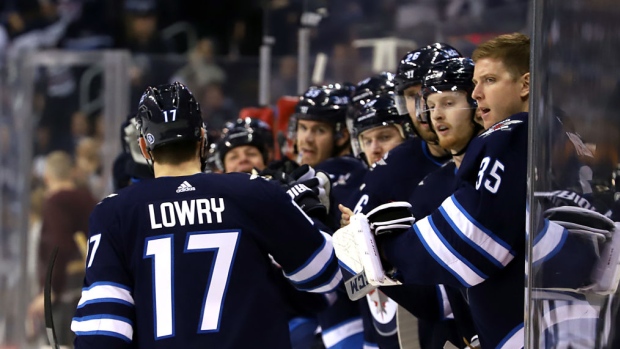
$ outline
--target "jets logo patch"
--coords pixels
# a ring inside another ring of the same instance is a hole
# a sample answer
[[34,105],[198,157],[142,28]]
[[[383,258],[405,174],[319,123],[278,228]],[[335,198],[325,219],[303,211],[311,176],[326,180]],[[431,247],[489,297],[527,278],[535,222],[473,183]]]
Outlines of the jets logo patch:
[[507,119],[493,125],[490,128],[480,135],[480,137],[484,137],[483,138],[488,136],[494,132],[499,131],[507,131],[511,130],[514,125],[519,124],[524,122],[521,120],[515,120]]

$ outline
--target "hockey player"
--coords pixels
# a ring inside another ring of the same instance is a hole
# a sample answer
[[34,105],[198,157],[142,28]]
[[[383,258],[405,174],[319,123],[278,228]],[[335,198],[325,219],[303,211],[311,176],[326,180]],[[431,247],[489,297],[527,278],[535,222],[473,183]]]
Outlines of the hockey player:
[[[430,214],[441,205],[442,201],[451,195],[456,188],[456,173],[471,142],[483,129],[476,116],[476,103],[470,95],[474,87],[472,80],[474,69],[473,60],[466,58],[456,58],[434,64],[425,77],[421,91],[423,110],[421,114],[422,120],[426,120],[437,135],[439,145],[451,153],[453,159],[440,168],[430,173],[419,183],[409,201],[412,206],[410,210],[415,217],[424,217]],[[467,303],[458,289],[448,286],[438,285],[438,291],[444,299],[443,319],[453,319],[457,321],[447,321],[444,326],[438,326],[434,330],[445,331],[443,335],[426,336],[431,347],[443,345],[431,342],[449,340],[459,348],[468,345],[463,339],[470,341],[476,334]],[[393,293],[386,291],[395,297],[396,302],[406,304],[407,300]]]
[[222,131],[222,137],[216,144],[216,164],[223,173],[240,172],[250,173],[254,169],[261,171],[265,169],[267,165],[269,156],[266,142],[273,142],[266,135],[257,128],[247,125],[242,119],[240,123],[230,125]]
[[472,60],[467,58],[457,58],[440,62],[432,66],[425,77],[421,93],[423,109],[421,113],[421,118],[429,123],[432,130],[437,134],[439,146],[451,152],[452,159],[439,169],[432,172],[419,183],[410,199],[412,214],[416,217],[424,217],[440,206],[442,201],[455,191],[456,173],[465,155],[471,141],[483,130],[481,120],[477,120],[476,113],[477,106],[476,102],[471,96],[474,86],[472,81],[474,69],[474,64]]
[[122,151],[115,160],[113,167],[114,190],[117,191],[125,187],[142,179],[152,178],[153,174],[146,161],[139,150],[138,139],[139,135],[136,122],[134,115],[130,115],[127,120],[121,126],[121,139]]
[[[340,283],[341,275],[334,257],[330,237],[320,232],[284,192],[260,178],[241,174],[216,175],[200,173],[204,158],[205,136],[199,105],[185,86],[176,83],[147,89],[140,101],[138,124],[142,136],[140,144],[143,155],[153,164],[155,179],[142,181],[104,199],[91,214],[86,273],[83,292],[71,328],[77,335],[75,348],[245,348],[249,347],[290,348],[289,333],[283,307],[273,278],[270,274],[270,254],[281,266],[285,275],[298,289],[320,293],[333,291]],[[276,215],[278,220],[265,219]],[[268,313],[270,321],[263,321]]]
[[[404,56],[399,65],[395,77],[397,97],[397,106],[401,114],[409,116],[414,126],[414,131],[419,137],[406,141],[392,150],[380,161],[375,163],[364,179],[364,186],[358,202],[352,208],[354,212],[367,212],[379,205],[390,201],[407,200],[417,184],[425,175],[438,168],[449,159],[449,154],[443,149],[437,145],[437,137],[430,129],[428,123],[420,120],[417,109],[422,78],[434,62],[452,58],[460,57],[460,53],[450,46],[437,43],[410,52]],[[387,187],[383,184],[388,179],[393,185]],[[350,214],[345,213],[345,222]]]
[[[413,126],[408,116],[399,114],[394,101],[393,94],[386,93],[378,95],[369,93],[370,89],[356,89],[356,93],[367,96],[362,100],[357,100],[358,105],[350,112],[350,130],[352,137],[352,146],[355,156],[366,161],[369,166],[383,158],[386,153],[407,139],[413,136]],[[382,348],[398,348],[398,338],[394,331],[395,321],[391,316],[396,307],[394,303],[389,301],[380,291],[374,291],[369,297],[362,299],[360,303],[364,327],[366,347],[372,347],[380,344]],[[360,191],[355,191],[349,202],[357,202]],[[373,79],[369,78],[365,84],[358,84],[358,87],[366,85]]]
[[[366,169],[363,163],[350,155],[350,136],[345,124],[346,115],[351,102],[352,91],[348,86],[340,84],[333,84],[319,87],[310,87],[300,98],[290,124],[290,137],[295,140],[295,146],[299,155],[298,159],[301,165],[310,165],[316,169],[328,173],[332,181],[332,188],[331,193],[334,203],[342,203],[360,184]],[[363,341],[363,328],[358,305],[350,301],[344,292],[340,292],[335,302],[329,309],[319,314],[318,318],[322,331],[323,342],[326,348],[361,348]],[[330,213],[331,219],[327,222],[330,227],[335,230],[339,218],[336,205],[330,205],[333,209]]]
[[[382,159],[387,152],[414,135],[413,126],[409,117],[398,113],[392,93],[388,92],[381,92],[380,88],[363,87],[372,81],[375,77],[364,80],[357,87],[362,88],[359,94],[357,89],[354,98],[354,104],[350,113],[349,130],[351,134],[351,142],[354,155],[364,160],[369,166]],[[362,100],[359,96],[365,96]]]
[[[461,56],[459,52],[449,45],[437,43],[407,53],[399,63],[395,77],[396,99],[399,113],[410,118],[418,137],[405,141],[391,150],[379,161],[375,163],[365,177],[361,191],[352,195],[358,201],[354,202],[349,199],[348,203],[353,212],[349,208],[341,206],[342,216],[341,224],[348,224],[348,220],[352,213],[367,212],[382,204],[394,201],[404,201],[408,200],[414,188],[427,174],[439,168],[450,159],[450,155],[437,144],[437,136],[429,127],[428,123],[419,117],[419,102],[422,79],[434,63]],[[433,285],[409,290],[403,293],[411,294],[415,291],[419,302],[412,306],[418,309],[407,308],[419,317],[429,317],[440,312],[437,310],[444,301],[437,299],[437,292]],[[396,314],[393,310],[387,317],[391,320],[380,319],[391,327],[383,326],[383,333],[396,333]],[[435,324],[420,322],[421,343],[431,341],[423,335],[435,330]],[[377,341],[381,342],[383,347],[395,346],[395,335],[378,336]],[[394,302],[383,295],[381,299],[386,305],[386,309],[396,309]]]
[[291,138],[295,139],[296,148],[299,155],[299,165],[307,164],[318,170],[322,170],[329,174],[332,180],[334,202],[339,203],[345,202],[353,190],[358,188],[366,171],[364,164],[351,156],[351,144],[350,135],[345,123],[347,112],[351,102],[352,91],[349,87],[339,84],[334,84],[320,87],[311,87],[301,96],[291,123]]
[[[524,345],[523,324],[524,295],[525,215],[527,140],[527,117],[529,94],[529,38],[521,34],[501,35],[481,45],[474,51],[473,58],[476,63],[473,80],[476,85],[471,96],[477,101],[486,131],[472,141],[457,173],[456,190],[428,217],[419,217],[412,228],[399,234],[396,229],[379,237],[383,256],[396,269],[399,280],[409,284],[444,284],[467,289],[467,297],[482,348],[520,348]],[[370,219],[373,227],[380,226],[382,222],[376,219]]]

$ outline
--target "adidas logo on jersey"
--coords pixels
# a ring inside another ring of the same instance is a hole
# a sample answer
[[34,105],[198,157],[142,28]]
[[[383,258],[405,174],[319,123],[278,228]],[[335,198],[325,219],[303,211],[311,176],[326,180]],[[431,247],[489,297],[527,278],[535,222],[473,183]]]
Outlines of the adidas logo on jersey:
[[176,193],[186,192],[190,191],[194,191],[196,190],[195,187],[194,187],[186,181],[185,181],[177,188]]

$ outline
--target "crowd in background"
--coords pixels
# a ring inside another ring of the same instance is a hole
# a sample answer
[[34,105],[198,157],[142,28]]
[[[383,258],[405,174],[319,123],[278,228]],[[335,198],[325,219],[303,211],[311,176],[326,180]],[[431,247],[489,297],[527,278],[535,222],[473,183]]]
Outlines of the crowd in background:
[[[413,40],[422,44],[440,40],[450,43],[467,56],[478,43],[499,33],[521,30],[526,26],[527,0],[397,0],[375,1],[364,0],[326,1],[274,0],[270,1],[112,0],[2,0],[0,4],[0,56],[4,80],[12,79],[10,62],[32,50],[55,49],[77,50],[124,49],[132,53],[131,80],[131,107],[133,111],[145,86],[174,81],[184,82],[199,100],[206,125],[216,133],[228,121],[235,120],[243,107],[257,105],[258,54],[264,30],[275,38],[271,96],[273,105],[282,95],[297,95],[297,31],[302,12],[327,7],[327,15],[311,33],[311,53],[326,52],[329,58],[325,80],[357,82],[371,73],[372,50],[354,48],[353,40],[391,36]],[[35,88],[34,175],[31,202],[31,224],[40,224],[45,197],[45,158],[52,153],[59,150],[71,156],[74,164],[70,174],[78,186],[85,187],[98,199],[108,194],[110,185],[101,181],[103,140],[106,133],[119,133],[104,128],[101,108],[83,108],[80,98],[80,81],[89,67],[66,67],[40,70]],[[18,178],[9,168],[15,168],[16,160],[9,155],[15,151],[12,116],[4,112],[0,116],[0,183],[3,187],[1,200],[0,260],[14,258],[18,248],[10,233],[15,224],[17,208],[13,188]],[[556,67],[569,86],[575,74],[591,74],[591,82],[607,84],[612,91],[617,81],[613,74],[592,75],[592,65],[606,66],[595,58],[583,64],[583,73],[564,71],[560,64]],[[575,32],[595,38],[603,33],[594,24],[589,29],[560,27],[555,35],[571,35]],[[95,79],[89,92],[93,98],[100,94],[103,81]],[[11,280],[0,271],[0,290]],[[608,96],[599,96],[601,105],[607,104]],[[263,2],[267,4],[268,16],[264,16]]]

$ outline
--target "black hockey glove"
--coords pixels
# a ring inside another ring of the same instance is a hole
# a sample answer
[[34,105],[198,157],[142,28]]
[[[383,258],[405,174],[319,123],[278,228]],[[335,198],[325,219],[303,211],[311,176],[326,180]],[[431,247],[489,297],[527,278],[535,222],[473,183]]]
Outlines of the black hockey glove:
[[409,229],[415,221],[415,219],[409,210],[411,206],[408,202],[392,202],[390,203],[381,205],[370,211],[367,216],[371,231],[377,236],[385,234],[394,234],[403,232]]
[[328,212],[326,206],[321,203],[318,193],[318,189],[314,190],[310,188],[318,186],[318,179],[314,178],[304,182],[291,184],[286,191],[289,195],[305,213],[311,217],[321,220],[325,218]]
[[320,201],[325,207],[328,213],[329,212],[331,203],[330,201],[331,183],[328,175],[324,172],[316,170],[308,165],[302,165],[291,173],[288,177],[289,182],[288,183],[289,187],[295,184],[304,184],[314,192],[318,197]]

